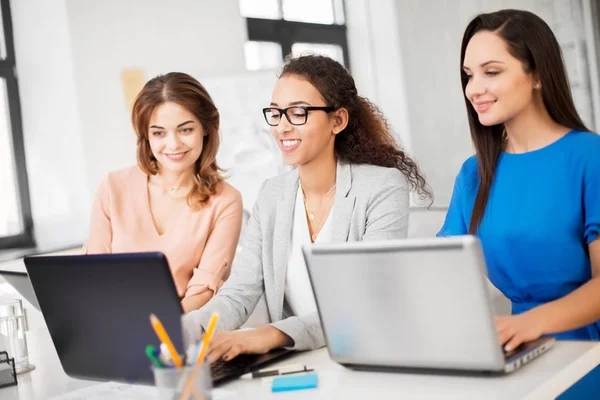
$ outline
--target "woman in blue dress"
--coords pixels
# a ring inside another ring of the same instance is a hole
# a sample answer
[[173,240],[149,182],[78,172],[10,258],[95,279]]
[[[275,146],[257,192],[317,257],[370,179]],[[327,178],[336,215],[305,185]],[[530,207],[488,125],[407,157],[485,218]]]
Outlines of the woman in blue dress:
[[[522,343],[547,335],[566,340],[600,340],[600,334],[600,155],[600,136],[588,131],[575,109],[558,43],[552,31],[544,21],[532,13],[515,10],[504,10],[478,16],[466,27],[461,48],[461,78],[476,155],[466,160],[457,176],[447,216],[439,236],[474,234],[481,240],[490,280],[512,302],[512,315],[497,317],[496,322],[501,343],[508,352]],[[563,396],[574,398],[600,394],[600,368],[595,369]]]

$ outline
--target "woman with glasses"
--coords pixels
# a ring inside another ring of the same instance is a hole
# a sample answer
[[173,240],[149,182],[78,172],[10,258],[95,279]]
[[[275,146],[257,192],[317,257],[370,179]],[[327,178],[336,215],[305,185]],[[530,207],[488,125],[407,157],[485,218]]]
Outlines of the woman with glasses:
[[191,311],[204,305],[228,277],[240,234],[243,213],[241,194],[225,181],[215,160],[219,145],[219,113],[205,88],[194,77],[181,73],[169,73],[148,81],[135,100],[132,112],[132,121],[137,137],[137,155],[138,165],[110,173],[101,183],[93,206],[89,235],[85,250],[87,254],[98,253],[160,251],[166,255],[184,311]]
[[[187,315],[184,322],[187,341],[200,338],[213,312],[220,313],[218,330],[207,353],[211,362],[221,359],[229,360],[241,353],[265,353],[272,349],[285,346],[297,349],[315,349],[325,344],[312,291],[301,252],[301,245],[311,243],[396,239],[407,237],[409,193],[412,188],[423,197],[431,197],[430,190],[414,161],[409,158],[397,143],[385,118],[375,105],[358,95],[353,78],[343,66],[328,57],[311,55],[293,59],[286,64],[274,89],[270,106],[262,110],[285,163],[297,167],[290,172],[268,180],[262,186],[229,279],[210,302],[201,309]],[[246,322],[264,292],[271,324],[256,329],[232,331]]]

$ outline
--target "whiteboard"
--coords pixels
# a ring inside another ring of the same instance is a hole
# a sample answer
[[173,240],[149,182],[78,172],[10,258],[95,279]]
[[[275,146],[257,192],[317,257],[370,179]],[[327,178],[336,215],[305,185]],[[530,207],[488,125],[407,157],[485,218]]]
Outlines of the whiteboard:
[[244,209],[250,210],[255,202],[259,190],[263,181],[288,169],[283,163],[278,147],[271,136],[269,128],[262,113],[262,108],[268,107],[271,101],[272,91],[277,80],[277,70],[267,70],[265,71],[250,71],[243,73],[218,77],[213,76],[205,77],[196,75],[212,97],[219,111],[221,119],[221,144],[217,158],[220,167],[226,169],[227,181],[242,193]]

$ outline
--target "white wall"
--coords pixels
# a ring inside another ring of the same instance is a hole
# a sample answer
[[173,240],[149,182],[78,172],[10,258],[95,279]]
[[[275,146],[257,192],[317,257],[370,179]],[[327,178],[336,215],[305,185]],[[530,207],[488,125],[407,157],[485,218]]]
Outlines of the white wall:
[[93,194],[100,179],[109,171],[135,164],[135,135],[131,127],[122,87],[121,76],[122,69],[137,68],[144,70],[147,80],[160,73],[175,71],[190,73],[201,81],[204,76],[221,75],[245,71],[243,44],[247,36],[245,23],[240,15],[238,0],[172,0],[168,2],[160,0],[67,0],[67,11],[72,43],[77,91],[81,113],[83,142],[86,155],[85,173]]
[[[108,172],[135,163],[135,136],[131,127],[122,88],[121,71],[131,68],[143,69],[148,79],[159,73],[181,71],[190,73],[200,80],[217,84],[226,76],[246,76],[243,49],[247,35],[245,23],[239,12],[238,0],[175,0],[168,2],[157,0],[11,0],[26,149],[35,227],[40,243],[81,242],[87,233],[90,205],[100,179]],[[476,13],[512,6],[540,11],[540,4],[570,4],[570,0],[467,0],[346,0],[346,7],[351,66],[359,91],[380,106],[405,146],[417,159],[436,193],[436,204],[444,206],[449,202],[454,178],[463,160],[473,153],[459,79],[459,54],[462,31]],[[563,22],[556,27],[560,42],[581,44],[581,30],[577,30],[578,13],[562,12],[560,7],[552,11]],[[224,140],[224,150],[247,155],[252,153]],[[585,106],[586,77],[581,74],[580,100]],[[579,57],[574,65],[582,71]]]
[[464,160],[472,154],[464,102],[462,98],[459,77],[459,63],[460,43],[462,32],[473,13],[473,0],[451,1],[438,1],[396,0],[399,36],[405,75],[406,88],[408,103],[412,150],[435,193],[437,205],[448,205],[455,176]]
[[401,54],[404,48],[399,37],[400,33],[397,28],[399,21],[395,11],[396,7],[395,0],[346,0],[345,5],[347,25],[347,34],[349,49],[351,69],[359,94],[368,98],[372,101],[381,109],[393,128],[398,138],[405,149],[410,152],[412,148],[408,101],[406,94],[405,73]]
[[[471,143],[464,100],[460,83],[460,45],[464,29],[470,20],[479,13],[496,11],[505,8],[517,8],[531,11],[543,17],[554,31],[564,52],[577,108],[586,122],[592,125],[593,119],[589,79],[586,69],[585,42],[580,0],[404,0],[395,0],[399,41],[395,44],[401,53],[408,111],[411,151],[419,162],[435,192],[437,205],[447,206],[451,196],[454,179],[465,159],[474,153]],[[398,88],[391,86],[383,89],[395,93]],[[384,34],[374,38],[375,42],[385,40]],[[385,80],[388,76],[382,75],[380,79]]]
[[78,104],[73,76],[72,50],[70,43],[66,5],[64,0],[39,1],[33,0],[11,0],[13,27],[23,124],[23,130],[35,233],[39,245],[44,248],[80,243],[86,230],[82,222],[88,219],[89,201],[88,180],[82,167],[87,154],[84,150]]
[[83,243],[88,231],[90,206],[99,181],[106,173],[135,163],[135,136],[129,122],[129,112],[126,108],[121,79],[122,69],[137,68],[145,70],[147,80],[159,73],[182,70],[199,78],[245,71],[243,44],[246,38],[246,26],[240,14],[237,0],[174,0],[167,3],[160,0],[108,0],[99,2],[92,0],[12,0],[11,3],[28,173],[36,238],[42,249]]
[[[418,162],[435,192],[437,205],[448,206],[455,175],[463,161],[473,153],[471,145],[464,103],[462,99],[458,70],[461,33],[469,20],[476,12],[477,0],[446,1],[442,0],[384,0],[375,2],[366,0],[346,0],[347,19],[351,66],[359,91],[372,99],[383,111],[406,149]],[[446,168],[440,168],[441,163],[445,164]]]
[[487,12],[496,10],[496,4],[501,3],[501,8],[518,8],[530,11],[543,18],[553,31],[562,49],[568,76],[576,107],[585,124],[591,129],[597,129],[594,125],[594,106],[592,102],[592,88],[589,67],[587,42],[595,40],[591,31],[591,37],[586,36],[585,22],[583,16],[583,3],[590,0],[554,0],[550,1],[544,0],[481,0],[481,10]]

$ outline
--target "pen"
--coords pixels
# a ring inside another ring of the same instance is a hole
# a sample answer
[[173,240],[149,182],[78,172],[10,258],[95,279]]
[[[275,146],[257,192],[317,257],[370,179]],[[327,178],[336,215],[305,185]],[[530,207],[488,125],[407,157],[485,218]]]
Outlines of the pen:
[[147,356],[155,367],[158,368],[164,368],[164,366],[156,356],[156,348],[152,345],[147,345],[145,351]]
[[165,344],[171,356],[176,367],[181,367],[182,363],[181,359],[167,333],[159,319],[153,314],[151,314],[150,319],[152,326],[161,342]]
[[159,350],[157,351],[157,355],[162,364],[166,367],[167,367],[171,368],[175,366],[172,358],[169,353],[168,349],[165,343],[161,343],[160,346]]
[[191,355],[188,362],[188,365],[193,366],[195,365],[195,361],[197,360],[199,355],[201,351],[202,346],[202,342],[199,341],[194,347],[194,351]]
[[190,344],[187,349],[185,356],[184,364],[188,366],[193,366],[196,359],[199,353],[201,346],[201,342],[199,342],[195,344]]
[[288,366],[284,366],[277,368],[271,368],[255,371],[244,375],[241,377],[247,379],[252,378],[260,378],[274,376],[278,376],[309,372],[313,372],[315,369],[303,365],[290,365]]

